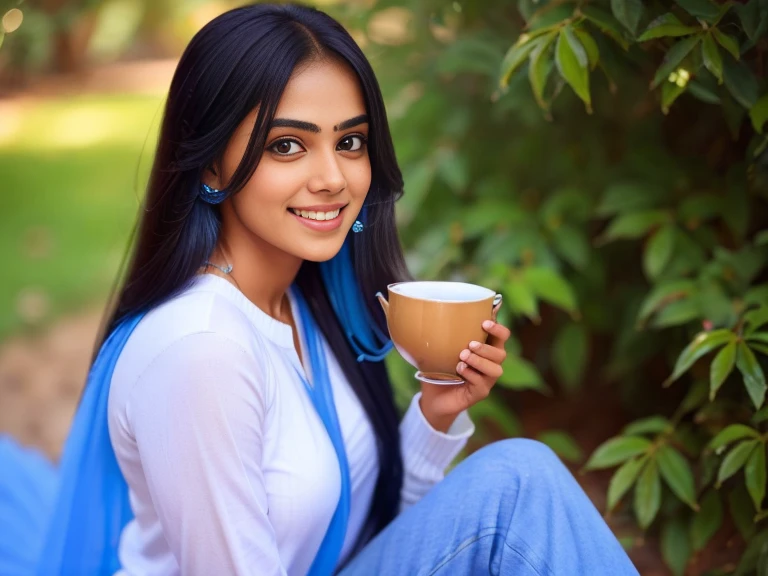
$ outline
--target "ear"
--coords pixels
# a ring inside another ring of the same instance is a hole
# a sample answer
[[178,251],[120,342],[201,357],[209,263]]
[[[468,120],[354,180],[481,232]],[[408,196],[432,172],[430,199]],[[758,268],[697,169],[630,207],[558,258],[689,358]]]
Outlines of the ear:
[[222,188],[222,184],[221,179],[219,175],[221,172],[216,163],[214,163],[203,171],[202,177],[201,179],[203,183],[213,188],[218,190]]

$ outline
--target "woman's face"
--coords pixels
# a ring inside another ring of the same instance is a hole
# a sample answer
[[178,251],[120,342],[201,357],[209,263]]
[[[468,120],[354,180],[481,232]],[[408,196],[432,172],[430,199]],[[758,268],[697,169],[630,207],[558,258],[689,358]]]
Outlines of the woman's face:
[[[327,261],[339,251],[363,204],[371,184],[371,167],[366,143],[369,129],[364,99],[357,77],[349,67],[335,61],[320,61],[298,68],[286,86],[267,137],[264,153],[253,175],[242,190],[230,198],[231,206],[223,206],[223,231],[229,238],[245,236],[266,248],[272,247],[304,260]],[[224,183],[228,182],[243,156],[256,116],[255,110],[241,124],[230,141],[224,155],[222,169]]]

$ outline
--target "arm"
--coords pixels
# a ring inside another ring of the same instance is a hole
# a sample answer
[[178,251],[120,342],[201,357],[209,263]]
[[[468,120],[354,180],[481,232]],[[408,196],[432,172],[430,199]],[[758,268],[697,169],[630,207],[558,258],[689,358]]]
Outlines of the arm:
[[418,392],[414,397],[400,425],[401,445],[404,468],[404,479],[401,494],[400,512],[417,502],[434,486],[444,478],[445,470],[463,448],[475,429],[466,411],[460,413],[455,419],[446,432],[438,431],[431,426],[425,417],[420,406],[421,392]]
[[131,393],[127,408],[150,493],[167,541],[177,560],[182,574],[206,576],[213,574],[252,575],[285,575],[278,553],[274,531],[267,515],[268,505],[263,475],[260,467],[263,447],[263,429],[266,413],[264,369],[246,351],[224,336],[213,333],[197,333],[181,339],[162,352],[144,372]]

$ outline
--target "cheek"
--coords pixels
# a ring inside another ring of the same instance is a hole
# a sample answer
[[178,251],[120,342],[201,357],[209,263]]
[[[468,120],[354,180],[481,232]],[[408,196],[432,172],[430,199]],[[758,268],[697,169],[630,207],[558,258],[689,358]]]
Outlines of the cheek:
[[305,177],[300,170],[292,169],[289,163],[271,162],[265,159],[259,165],[249,181],[243,191],[250,201],[261,204],[263,208],[271,208],[285,204],[304,186]]
[[348,171],[346,176],[348,188],[350,189],[350,192],[356,196],[367,193],[370,187],[371,181],[371,168],[369,162],[359,162]]

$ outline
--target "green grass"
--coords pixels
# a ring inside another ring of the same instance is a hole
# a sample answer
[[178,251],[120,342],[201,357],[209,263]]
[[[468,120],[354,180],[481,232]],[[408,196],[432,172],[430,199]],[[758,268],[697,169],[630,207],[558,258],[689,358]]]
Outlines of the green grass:
[[[162,98],[146,96],[105,96],[101,95],[26,103],[10,114],[11,122],[0,128],[0,257],[3,280],[0,284],[0,338],[16,331],[42,325],[64,312],[104,298],[113,282],[135,220],[154,148],[157,127],[161,116]],[[41,304],[24,305],[32,293]]]

